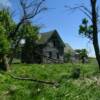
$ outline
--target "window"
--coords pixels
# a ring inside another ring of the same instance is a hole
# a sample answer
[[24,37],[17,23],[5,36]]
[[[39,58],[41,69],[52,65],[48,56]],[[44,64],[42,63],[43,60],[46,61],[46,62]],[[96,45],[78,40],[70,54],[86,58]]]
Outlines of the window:
[[59,59],[59,53],[57,53],[57,59]]
[[49,52],[49,56],[47,57],[52,58],[52,52]]
[[56,45],[56,41],[54,39],[53,44],[54,48]]

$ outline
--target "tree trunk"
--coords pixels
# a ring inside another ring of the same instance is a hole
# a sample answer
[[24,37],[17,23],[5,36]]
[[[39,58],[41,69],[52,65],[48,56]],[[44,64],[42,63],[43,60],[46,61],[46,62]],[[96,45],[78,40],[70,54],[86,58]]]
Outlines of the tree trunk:
[[93,39],[93,44],[94,48],[97,61],[99,66],[99,71],[100,69],[100,55],[99,50],[98,39]]
[[2,69],[6,71],[10,68],[9,67],[8,59],[5,53],[2,57]]
[[16,42],[16,43],[13,49],[12,48],[12,52],[10,56],[9,63],[11,65],[13,61],[14,57],[16,53],[16,49],[18,48],[21,38],[22,40],[22,35]]
[[97,21],[97,17],[96,6],[97,0],[91,0],[91,5],[92,13],[92,17],[93,31],[93,44],[94,48],[97,61],[99,66],[99,71],[100,69],[100,52],[98,40],[98,34]]
[[13,52],[10,56],[9,63],[9,65],[11,65],[13,61],[14,55],[14,54]]

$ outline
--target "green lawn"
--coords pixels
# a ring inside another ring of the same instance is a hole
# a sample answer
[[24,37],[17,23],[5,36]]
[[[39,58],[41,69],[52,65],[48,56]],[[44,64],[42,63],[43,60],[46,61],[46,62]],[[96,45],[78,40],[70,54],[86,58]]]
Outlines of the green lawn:
[[[35,64],[31,65],[25,64],[13,64],[11,67],[10,71],[5,73],[6,72],[1,71],[0,74],[0,100],[100,100],[100,75],[97,70],[98,68],[96,63],[92,60],[93,61],[88,64],[48,64],[41,65]],[[9,74],[13,74],[14,76],[25,77],[35,78],[36,79],[48,81],[54,81],[59,82],[59,86],[58,87],[54,87],[56,86],[40,83],[38,83],[30,81],[17,80],[10,77]],[[72,71],[75,68],[80,68],[81,70],[81,75],[79,79],[77,79],[67,78],[71,75]]]

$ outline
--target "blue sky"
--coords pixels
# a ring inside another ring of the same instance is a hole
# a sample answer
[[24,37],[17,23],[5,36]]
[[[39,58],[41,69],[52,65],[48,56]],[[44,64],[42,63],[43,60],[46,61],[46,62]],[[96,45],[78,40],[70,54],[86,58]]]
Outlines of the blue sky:
[[[46,6],[51,9],[47,10],[49,11],[44,12],[38,16],[33,20],[33,23],[39,25],[43,26],[40,31],[43,32],[49,31],[55,29],[58,31],[61,37],[65,43],[69,43],[72,47],[73,49],[82,48],[86,48],[88,50],[89,54],[89,55],[94,56],[94,50],[91,43],[89,42],[88,41],[86,38],[82,38],[82,37],[78,35],[78,32],[79,26],[81,23],[82,18],[86,17],[83,13],[77,10],[77,11],[71,13],[70,11],[66,10],[67,9],[63,6],[67,5],[74,6],[76,4],[81,5],[79,4],[83,5],[83,4],[89,7],[89,0],[46,0]],[[15,16],[15,20],[18,21],[19,16],[16,15],[20,15],[19,14],[19,10],[18,10],[20,6],[18,4],[18,0],[0,0],[0,3],[3,3],[3,6],[5,3],[5,6],[9,6],[14,10],[16,11]],[[98,5],[100,2],[100,0],[99,1]]]

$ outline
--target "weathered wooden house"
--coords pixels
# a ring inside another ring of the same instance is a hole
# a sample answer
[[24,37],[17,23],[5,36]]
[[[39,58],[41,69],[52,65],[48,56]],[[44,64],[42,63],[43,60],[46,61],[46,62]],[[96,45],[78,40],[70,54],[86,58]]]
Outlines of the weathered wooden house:
[[31,43],[30,47],[27,39],[26,42],[22,49],[21,61],[24,63],[63,63],[64,61],[64,47],[65,45],[63,41],[56,30],[55,30],[48,32],[39,34],[39,40],[38,40],[34,43],[31,42]]

